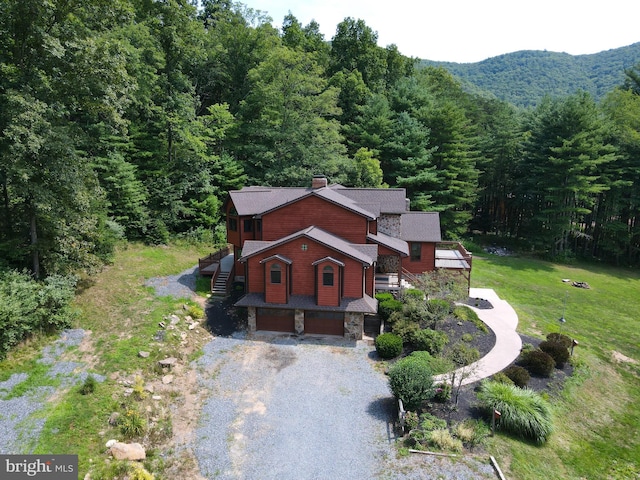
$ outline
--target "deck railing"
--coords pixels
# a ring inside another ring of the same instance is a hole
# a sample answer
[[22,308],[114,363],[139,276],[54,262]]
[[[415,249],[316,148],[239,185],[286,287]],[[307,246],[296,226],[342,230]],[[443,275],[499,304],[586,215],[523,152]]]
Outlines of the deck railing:
[[199,271],[201,271],[207,267],[215,263],[219,263],[222,258],[230,254],[232,250],[232,246],[228,243],[225,247],[203,258],[200,258],[198,263],[199,265]]

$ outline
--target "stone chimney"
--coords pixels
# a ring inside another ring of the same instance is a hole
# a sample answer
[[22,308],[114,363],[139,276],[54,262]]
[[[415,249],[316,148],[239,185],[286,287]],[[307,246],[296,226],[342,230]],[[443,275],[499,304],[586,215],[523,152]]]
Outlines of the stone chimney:
[[322,175],[314,175],[312,179],[312,188],[314,189],[318,189],[323,187],[327,187],[327,180],[326,176]]

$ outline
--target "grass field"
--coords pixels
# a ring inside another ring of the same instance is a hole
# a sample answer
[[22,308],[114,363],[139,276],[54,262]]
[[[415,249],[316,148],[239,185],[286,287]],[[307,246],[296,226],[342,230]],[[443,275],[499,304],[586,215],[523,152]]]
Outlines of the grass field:
[[[555,432],[545,446],[537,446],[499,435],[492,439],[489,448],[500,463],[508,478],[521,479],[640,479],[640,319],[640,274],[638,270],[622,269],[598,265],[561,265],[525,258],[488,256],[473,260],[472,286],[493,289],[514,307],[519,317],[519,333],[541,338],[551,332],[561,331],[579,341],[574,354],[576,373],[561,392],[551,398],[554,408]],[[590,289],[576,288],[562,279],[589,283]],[[559,319],[563,314],[567,321],[561,326]]]
[[[559,317],[564,314],[566,321],[561,330],[579,341],[575,351],[576,373],[562,391],[552,396],[555,430],[546,445],[538,446],[500,434],[490,440],[488,447],[509,479],[640,479],[640,365],[623,359],[640,360],[640,272],[597,265],[564,266],[525,258],[487,256],[474,259],[472,287],[494,288],[500,297],[510,302],[520,317],[520,333],[540,337],[560,329]],[[144,284],[144,279],[175,274],[195,264],[196,259],[209,251],[191,246],[153,247],[131,245],[118,252],[115,262],[98,275],[84,281],[76,301],[80,314],[76,327],[91,330],[92,352],[77,352],[84,361],[89,356],[93,370],[108,377],[112,373],[154,375],[149,369],[154,359],[143,360],[137,356],[163,316],[174,312],[184,302],[157,298]],[[46,422],[35,452],[80,454],[80,472],[83,476],[91,466],[104,461],[104,437],[98,433],[106,428],[108,415],[119,407],[121,386],[108,378],[92,396],[80,396],[75,389],[62,394],[41,413]],[[0,377],[32,369],[42,347],[53,339],[37,338],[17,349],[0,364]],[[34,368],[27,386],[51,383],[44,373]],[[180,354],[178,343],[168,342],[166,351],[153,353],[159,355]],[[588,282],[592,289],[586,290],[563,283],[562,279]],[[614,351],[623,361],[615,360]]]

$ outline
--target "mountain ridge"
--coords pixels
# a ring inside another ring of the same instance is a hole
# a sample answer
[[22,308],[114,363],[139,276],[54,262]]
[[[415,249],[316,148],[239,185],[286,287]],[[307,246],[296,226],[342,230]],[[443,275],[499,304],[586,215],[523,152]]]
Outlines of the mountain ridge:
[[544,50],[523,50],[495,56],[479,62],[465,63],[420,60],[419,67],[432,66],[443,67],[460,80],[467,89],[480,94],[488,94],[521,107],[533,107],[546,95],[554,97],[566,96],[581,90],[587,91],[597,99],[601,99],[609,91],[623,83],[626,70],[640,63],[640,41],[630,45],[591,54],[572,55],[565,52],[555,52]]

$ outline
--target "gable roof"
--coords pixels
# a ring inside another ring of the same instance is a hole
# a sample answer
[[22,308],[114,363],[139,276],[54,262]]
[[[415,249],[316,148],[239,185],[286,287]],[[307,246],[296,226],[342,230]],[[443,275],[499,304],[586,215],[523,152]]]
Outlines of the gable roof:
[[401,239],[408,242],[442,242],[439,216],[438,212],[406,212],[401,215],[400,236]]
[[377,209],[380,213],[399,214],[404,213],[408,211],[406,195],[406,190],[402,188],[350,188],[337,184],[328,187],[342,195],[349,198],[358,204],[363,206],[368,205],[376,205]]
[[377,245],[366,245],[349,243],[341,238],[315,226],[311,226],[287,236],[274,241],[267,242],[263,241],[246,240],[243,247],[242,256],[238,261],[245,261],[250,257],[301,237],[306,237],[329,248],[355,260],[359,261],[365,265],[373,265],[377,258]]
[[371,220],[376,219],[379,214],[379,204],[367,205],[360,205],[350,198],[339,193],[328,187],[315,188],[263,187],[245,187],[240,190],[230,191],[229,195],[238,214],[242,216],[260,216],[309,196],[316,196],[354,212]]
[[390,236],[381,232],[376,233],[378,234],[368,234],[366,239],[383,246],[384,246],[405,256],[409,256],[409,248],[407,242],[403,240]]

